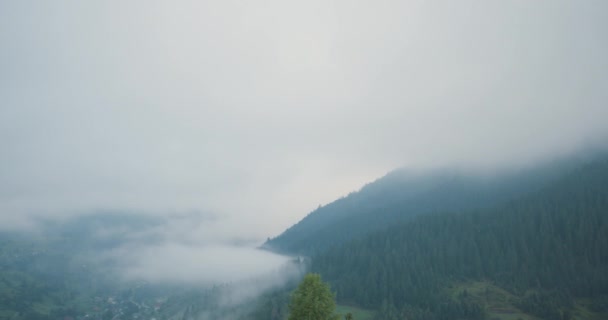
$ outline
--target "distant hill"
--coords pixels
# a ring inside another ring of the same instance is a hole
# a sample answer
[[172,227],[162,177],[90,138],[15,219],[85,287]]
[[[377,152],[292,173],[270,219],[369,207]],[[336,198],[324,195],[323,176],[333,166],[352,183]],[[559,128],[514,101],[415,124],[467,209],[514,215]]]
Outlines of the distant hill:
[[[116,252],[129,254],[142,245],[151,246],[158,244],[169,243],[164,233],[174,221],[167,217],[145,215],[131,212],[96,212],[54,221],[41,221],[39,228],[28,232],[0,232],[0,320],[51,320],[64,319],[87,320],[164,319],[184,320],[199,319],[252,319],[247,315],[256,307],[256,301],[251,301],[257,292],[263,293],[278,274],[296,273],[296,268],[304,268],[304,265],[293,259],[271,274],[227,283],[212,285],[164,282],[152,282],[124,277],[124,259],[112,257]],[[191,222],[201,216],[194,214],[179,216]]]
[[299,254],[310,256],[321,253],[332,247],[367,234],[407,220],[416,215],[437,212],[468,210],[494,206],[507,201],[537,190],[578,165],[580,160],[571,159],[552,162],[544,165],[495,174],[479,174],[456,170],[447,169],[423,172],[411,172],[403,169],[394,171],[379,179],[365,186],[360,190],[317,209],[278,236],[266,242],[265,247],[282,253]]
[[220,315],[235,319],[225,314],[241,312],[237,307],[225,308],[220,300],[220,294],[234,289],[226,284],[220,288],[192,287],[184,285],[152,284],[145,281],[127,280],[121,277],[114,260],[103,259],[103,255],[125,244],[140,241],[153,244],[161,241],[153,230],[163,227],[168,221],[164,218],[127,212],[99,212],[68,218],[61,221],[43,221],[40,228],[32,232],[0,232],[0,320],[45,320],[68,319],[103,320],[116,319],[190,319],[185,315],[194,315],[202,310],[211,314],[211,318],[221,319]]
[[[104,250],[109,250],[123,243],[132,232],[141,231],[161,223],[160,219],[136,214],[103,212],[70,218],[63,221],[43,221],[40,229],[30,233],[6,232],[0,233],[0,320],[29,320],[80,319],[87,315],[87,319],[111,319],[119,308],[123,308],[125,313],[134,313],[137,308],[132,301],[147,301],[162,295],[149,286],[142,287],[139,283],[123,283],[110,270],[110,266],[91,259]],[[113,230],[104,237],[99,233]]]

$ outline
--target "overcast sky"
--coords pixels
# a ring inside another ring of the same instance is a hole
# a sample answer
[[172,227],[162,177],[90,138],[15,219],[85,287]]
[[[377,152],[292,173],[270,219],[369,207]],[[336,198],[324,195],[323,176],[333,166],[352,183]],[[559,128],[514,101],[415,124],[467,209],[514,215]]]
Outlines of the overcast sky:
[[51,1],[1,0],[0,9],[0,224],[5,227],[24,223],[30,215],[63,216],[105,209],[171,214],[196,211],[218,217],[217,233],[242,237],[263,238],[276,235],[318,206],[353,191],[397,166],[426,167],[450,165],[491,166],[526,163],[606,141],[608,129],[608,1],[483,1],[331,1],[325,0],[193,1]]

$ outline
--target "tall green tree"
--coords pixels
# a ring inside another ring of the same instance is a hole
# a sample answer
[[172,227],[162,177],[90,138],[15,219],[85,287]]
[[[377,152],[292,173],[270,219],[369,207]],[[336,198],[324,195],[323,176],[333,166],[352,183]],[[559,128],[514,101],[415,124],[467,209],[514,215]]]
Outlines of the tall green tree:
[[335,306],[335,299],[334,295],[331,291],[329,285],[323,282],[319,274],[309,273],[304,278],[297,288],[292,294],[291,301],[289,307],[289,315],[288,320],[336,320],[340,317],[334,314]]

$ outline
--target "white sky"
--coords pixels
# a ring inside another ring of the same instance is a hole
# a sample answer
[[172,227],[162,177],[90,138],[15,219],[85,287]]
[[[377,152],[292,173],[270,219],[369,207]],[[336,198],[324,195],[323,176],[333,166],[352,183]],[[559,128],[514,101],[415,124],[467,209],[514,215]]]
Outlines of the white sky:
[[6,227],[25,223],[30,215],[65,216],[103,209],[126,210],[164,214],[198,211],[219,216],[215,232],[242,238],[275,236],[318,206],[340,197],[398,166],[427,167],[456,164],[483,167],[525,163],[608,141],[608,1],[593,1],[345,1],[310,0],[210,1],[42,1],[4,0],[0,4],[0,224]]

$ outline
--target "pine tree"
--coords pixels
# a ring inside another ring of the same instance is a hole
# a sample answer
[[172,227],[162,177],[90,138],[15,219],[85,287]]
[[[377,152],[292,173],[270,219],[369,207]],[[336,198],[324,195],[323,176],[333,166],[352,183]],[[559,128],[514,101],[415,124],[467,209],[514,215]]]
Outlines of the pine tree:
[[289,320],[337,320],[338,316],[334,315],[335,305],[334,296],[330,289],[329,285],[323,282],[319,274],[309,273],[304,278],[297,288],[292,294],[291,301],[289,307]]

